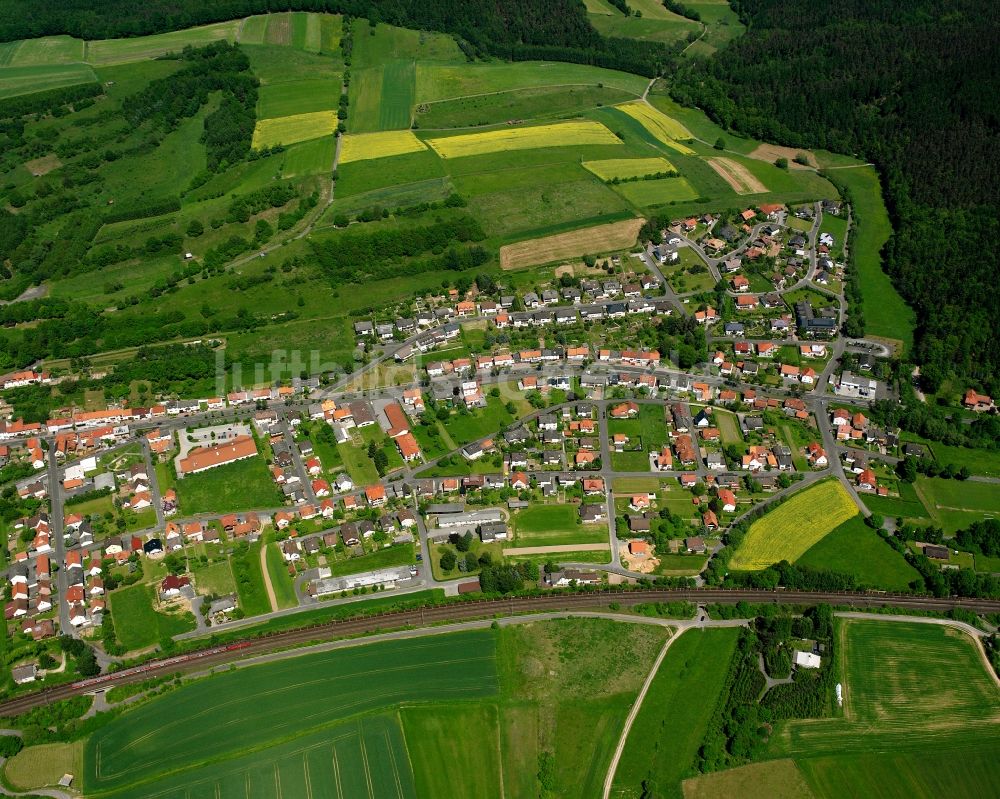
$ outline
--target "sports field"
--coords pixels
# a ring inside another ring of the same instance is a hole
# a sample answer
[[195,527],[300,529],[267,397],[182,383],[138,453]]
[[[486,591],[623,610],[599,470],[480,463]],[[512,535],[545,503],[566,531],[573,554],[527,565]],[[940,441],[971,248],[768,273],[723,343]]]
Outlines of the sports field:
[[649,133],[662,143],[685,155],[693,155],[694,151],[677,140],[693,138],[692,134],[681,123],[658,110],[645,102],[633,102],[615,107],[621,111],[638,121]]
[[479,155],[502,151],[556,147],[620,144],[620,139],[602,124],[589,120],[578,120],[559,123],[526,127],[513,127],[450,137],[429,139],[428,144],[443,158],[456,158]]
[[826,480],[797,493],[775,509],[754,521],[731,561],[731,568],[737,570],[759,570],[784,560],[794,562],[828,534],[840,525],[860,512],[842,484],[835,480]]
[[630,158],[583,162],[583,166],[602,180],[609,181],[616,178],[624,180],[667,172],[676,171],[674,166],[664,158],[654,157],[650,158]]
[[373,779],[379,787],[374,796],[413,796],[411,770],[396,717],[370,714],[357,722],[344,719],[383,711],[401,702],[483,698],[497,694],[494,634],[484,631],[374,644],[304,656],[227,673],[209,680],[196,682],[136,709],[99,730],[87,742],[83,786],[88,795],[99,792],[122,798],[239,795],[248,783],[270,797],[357,797]]
[[424,144],[411,131],[388,131],[375,133],[350,134],[344,135],[339,164],[346,164],[356,161],[385,158],[422,151],[426,149]]
[[596,254],[628,248],[634,245],[644,219],[630,219],[570,232],[503,246],[500,252],[501,265],[503,269],[514,269],[582,256],[589,253]]
[[338,121],[336,113],[332,111],[318,111],[271,119],[262,119],[258,121],[253,134],[252,146],[256,149],[282,144],[287,145],[331,135],[336,130]]

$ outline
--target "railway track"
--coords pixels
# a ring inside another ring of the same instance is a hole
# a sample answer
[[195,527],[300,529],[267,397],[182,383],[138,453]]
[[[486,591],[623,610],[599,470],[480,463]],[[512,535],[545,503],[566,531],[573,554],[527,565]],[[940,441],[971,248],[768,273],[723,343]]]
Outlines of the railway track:
[[559,594],[479,600],[391,612],[369,616],[333,620],[308,627],[268,634],[227,645],[211,647],[86,680],[55,687],[24,695],[0,704],[0,717],[12,717],[45,704],[117,685],[132,683],[167,674],[204,670],[251,656],[262,655],[305,644],[412,627],[422,627],[501,616],[560,611],[589,610],[607,607],[612,602],[627,608],[641,603],[686,601],[696,604],[734,604],[739,602],[802,605],[825,603],[863,610],[884,607],[941,612],[962,608],[977,613],[1000,613],[1000,601],[952,597],[942,598],[882,593],[825,593],[785,590],[651,589],[638,591],[596,591],[578,594]]

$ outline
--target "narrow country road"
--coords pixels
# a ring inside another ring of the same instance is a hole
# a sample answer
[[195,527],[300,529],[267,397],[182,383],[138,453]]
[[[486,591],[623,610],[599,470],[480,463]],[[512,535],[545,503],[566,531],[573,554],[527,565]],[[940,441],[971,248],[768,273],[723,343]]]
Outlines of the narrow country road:
[[641,707],[647,692],[665,657],[667,652],[673,643],[685,632],[686,628],[681,628],[666,641],[660,651],[631,709],[623,727],[620,737],[606,775],[603,788],[603,799],[609,799],[614,776],[621,756],[623,752],[631,727]]
[[260,563],[264,582],[271,608],[271,612],[275,612],[279,609],[267,565],[266,555],[268,543],[266,542],[261,546],[260,557]]

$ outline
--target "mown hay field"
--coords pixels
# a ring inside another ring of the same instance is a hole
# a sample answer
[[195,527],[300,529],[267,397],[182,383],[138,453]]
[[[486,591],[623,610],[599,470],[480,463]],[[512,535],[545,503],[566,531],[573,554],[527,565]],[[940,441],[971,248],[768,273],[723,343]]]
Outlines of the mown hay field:
[[840,481],[827,480],[801,491],[775,509],[753,522],[730,564],[733,570],[761,570],[783,560],[794,562],[821,539],[840,525],[860,512]]
[[[297,757],[299,775],[313,771],[312,760],[304,771],[302,753],[316,751],[318,761],[331,762],[331,747],[344,737],[363,736],[369,722],[333,727],[346,718],[376,712],[402,702],[487,698],[497,693],[496,638],[487,630],[373,644],[303,656],[231,672],[186,686],[126,714],[97,731],[87,742],[83,786],[88,794],[115,791],[121,797],[182,796],[197,786],[198,795],[214,795],[213,782],[222,781],[220,788],[260,780],[267,774],[282,781],[279,796],[310,796],[310,792],[285,783],[286,773],[280,761]],[[400,771],[410,772],[397,723],[395,731],[382,736],[399,741],[392,745]],[[247,758],[242,753],[280,741],[289,742]],[[343,796],[365,795],[363,790],[347,792]],[[321,780],[312,778],[314,790]],[[393,760],[387,754],[382,763]]]
[[186,46],[201,47],[220,40],[235,41],[242,20],[237,19],[225,22],[167,33],[134,38],[99,40],[87,44],[87,61],[95,65],[122,63],[156,58],[170,52],[179,52]]
[[81,63],[72,63],[47,66],[0,67],[0,99],[25,94],[79,84],[93,82],[97,79],[94,71],[89,65]]
[[502,268],[506,270],[517,269],[581,256],[585,254],[595,254],[630,248],[635,242],[644,220],[640,218],[616,222],[503,246],[500,253]]
[[767,191],[767,187],[742,164],[728,158],[710,158],[706,161],[718,175],[724,179],[737,194],[763,193]]
[[22,41],[15,51],[11,60],[11,66],[36,66],[43,65],[47,66],[84,61],[84,54],[85,44],[83,40],[63,35],[36,38]]
[[389,131],[383,132],[344,135],[339,164],[344,164],[356,161],[383,158],[417,152],[424,150],[426,146],[410,131]]
[[258,149],[280,144],[287,145],[331,135],[336,131],[338,122],[336,113],[332,111],[318,111],[276,118],[258,120],[254,133],[252,143],[253,148]]
[[513,127],[477,133],[430,139],[427,143],[443,158],[454,158],[479,155],[502,151],[553,147],[621,144],[620,138],[602,124],[589,120],[577,120],[567,122],[527,127]]
[[694,150],[680,143],[678,139],[690,139],[694,137],[684,125],[644,102],[631,102],[616,107],[639,122],[646,130],[662,143],[686,155],[694,155]]
[[617,192],[636,205],[643,207],[651,207],[674,202],[693,200],[699,196],[697,191],[684,177],[676,177],[623,183],[614,187]]
[[650,158],[636,158],[608,159],[597,161],[586,161],[582,163],[583,167],[601,179],[607,181],[617,178],[624,180],[673,171],[677,170],[666,158],[652,157]]

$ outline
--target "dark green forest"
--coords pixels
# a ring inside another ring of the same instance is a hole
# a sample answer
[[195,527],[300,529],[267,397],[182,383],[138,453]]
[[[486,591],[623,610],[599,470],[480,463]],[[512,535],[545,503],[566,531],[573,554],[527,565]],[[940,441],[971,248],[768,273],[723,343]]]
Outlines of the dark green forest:
[[1000,74],[996,62],[1000,46],[1000,5],[966,0],[896,2],[892,0],[842,0],[836,3],[817,3],[812,0],[733,0],[733,4],[749,31],[712,58],[684,65],[673,80],[672,93],[680,102],[699,105],[723,126],[762,139],[796,147],[815,147],[854,154],[874,162],[880,173],[894,232],[883,253],[885,267],[904,298],[916,309],[918,326],[913,359],[921,363],[925,387],[934,391],[951,373],[989,391],[1000,391],[999,295],[994,286],[1000,260],[994,243],[1000,234],[1000,157]]
[[54,34],[67,34],[90,40],[152,34],[257,14],[291,10],[342,13],[399,26],[455,34],[463,50],[471,57],[487,54],[517,60],[547,59],[589,64],[628,71],[652,77],[660,72],[678,49],[661,43],[601,37],[589,23],[582,0],[370,0],[288,0],[281,2],[262,0],[148,0],[142,4],[124,0],[51,0],[42,4],[33,0],[0,0],[0,42]]

